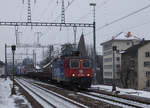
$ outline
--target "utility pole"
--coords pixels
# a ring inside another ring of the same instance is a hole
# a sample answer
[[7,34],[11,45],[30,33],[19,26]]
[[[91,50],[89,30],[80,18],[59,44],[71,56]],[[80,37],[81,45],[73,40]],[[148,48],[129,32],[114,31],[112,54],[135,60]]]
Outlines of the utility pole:
[[13,86],[11,92],[12,96],[13,95],[15,94],[14,81],[14,76],[15,72],[14,67],[14,56],[16,48],[16,46],[14,45],[11,46],[13,57],[13,73],[12,74],[13,78],[12,76],[13,80]]
[[31,2],[32,1],[28,0],[28,14],[27,21],[30,22],[31,22]]
[[[30,23],[31,23],[32,19],[31,8],[31,0],[28,0],[28,4],[27,11],[28,12],[27,15],[27,22]],[[23,5],[25,1],[26,0],[22,0]],[[34,4],[36,4],[36,0],[34,0]]]
[[76,37],[77,31],[77,27],[73,27],[74,35],[74,42],[76,48]]
[[64,0],[62,0],[62,5],[61,9],[62,7],[61,12],[61,23],[65,23],[65,7]]
[[33,51],[33,62],[35,69],[36,67],[36,53],[34,49]]
[[40,45],[40,38],[42,35],[42,33],[40,32],[35,32],[35,33],[37,36],[37,45],[41,46]]
[[113,79],[112,92],[115,91],[116,91],[116,79],[115,75],[116,77],[116,73],[115,66],[116,68],[115,61],[116,58],[115,57],[115,52],[117,49],[117,47],[115,46],[112,47],[113,53]]
[[94,75],[94,83],[97,83],[96,76],[96,23],[95,19],[96,21],[95,13],[95,9],[96,3],[90,3],[90,6],[94,7],[93,8],[93,50],[94,48],[93,55],[93,61]]
[[20,37],[19,37],[22,32],[19,32],[18,27],[19,26],[15,26],[15,33],[16,41],[16,45],[19,45],[20,43]]
[[8,76],[7,67],[7,44],[5,44],[5,75]]
[[15,30],[16,42],[16,46],[18,43],[18,26],[15,26]]

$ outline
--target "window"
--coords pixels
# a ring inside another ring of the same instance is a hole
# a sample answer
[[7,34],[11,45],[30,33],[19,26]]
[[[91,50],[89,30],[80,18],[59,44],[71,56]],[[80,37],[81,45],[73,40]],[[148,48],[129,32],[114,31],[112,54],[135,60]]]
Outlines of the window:
[[91,66],[90,61],[88,60],[83,60],[82,64],[83,68],[90,68]]
[[104,56],[109,55],[110,55],[114,52],[111,50],[110,51],[106,51],[104,52]]
[[104,72],[104,76],[107,76],[112,77],[112,72]]
[[149,78],[150,78],[150,71],[147,71],[146,73],[146,77]]
[[120,68],[120,64],[118,64],[117,63],[116,68]]
[[145,52],[145,57],[150,57],[150,52]]
[[116,60],[117,61],[119,62],[120,61],[120,57],[117,57]]
[[70,63],[71,62],[67,61],[66,66],[68,68],[70,68]]
[[79,68],[79,60],[77,59],[72,59],[70,65],[71,63],[70,67],[71,65],[71,68]]
[[106,58],[105,57],[104,62],[112,62],[112,58]]
[[146,87],[150,87],[150,80],[147,80],[146,85]]
[[112,69],[112,65],[104,65],[104,69]]
[[130,45],[130,42],[125,43],[128,45]]
[[108,43],[103,46],[104,51],[112,49],[112,43]]
[[145,61],[144,63],[144,67],[150,67],[150,61]]

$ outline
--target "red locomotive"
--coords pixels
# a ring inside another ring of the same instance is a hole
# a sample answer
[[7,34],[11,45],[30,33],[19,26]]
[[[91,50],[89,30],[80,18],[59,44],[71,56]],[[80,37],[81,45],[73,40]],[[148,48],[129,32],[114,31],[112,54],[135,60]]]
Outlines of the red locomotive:
[[57,59],[54,63],[53,61],[52,68],[52,80],[56,80],[58,82],[64,82],[66,84],[81,88],[87,88],[91,86],[92,78],[93,74],[92,70],[91,61],[89,58],[71,57],[65,57],[67,58],[63,58]]

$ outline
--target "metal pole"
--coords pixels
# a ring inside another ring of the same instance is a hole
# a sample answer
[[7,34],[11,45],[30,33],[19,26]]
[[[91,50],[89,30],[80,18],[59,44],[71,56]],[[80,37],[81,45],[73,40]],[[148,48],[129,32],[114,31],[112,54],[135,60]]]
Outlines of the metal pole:
[[95,19],[96,21],[95,13],[95,9],[96,3],[90,3],[90,6],[93,6],[93,50],[94,48],[93,55],[93,61],[94,75],[94,83],[97,83],[96,76],[96,23]]
[[16,45],[18,45],[18,37],[19,39],[18,34],[18,26],[15,26],[15,31],[16,41]]
[[14,50],[13,52],[13,90],[14,88]]
[[35,68],[36,66],[36,52],[35,54]]
[[13,55],[13,71],[12,75],[13,83],[11,94],[14,95],[15,94],[14,81],[14,51],[12,51]]
[[113,80],[112,91],[116,91],[116,87],[115,74],[116,73],[115,70],[115,65],[116,67],[115,62],[115,56],[116,46],[113,46],[112,50],[113,48]]
[[8,76],[7,67],[7,45],[5,43],[5,75]]
[[93,63],[94,67],[93,65],[94,71],[94,83],[97,83],[96,76],[96,24],[94,20],[93,25],[93,42],[94,46],[93,44],[94,49],[93,56]]
[[74,43],[76,47],[76,37],[77,31],[77,27],[73,27],[74,35]]
[[10,47],[12,48],[13,60],[13,74],[12,72],[13,85],[11,93],[13,95],[17,93],[15,93],[14,82],[14,76],[15,72],[14,65],[14,55],[16,48],[16,47],[17,46],[13,45]]

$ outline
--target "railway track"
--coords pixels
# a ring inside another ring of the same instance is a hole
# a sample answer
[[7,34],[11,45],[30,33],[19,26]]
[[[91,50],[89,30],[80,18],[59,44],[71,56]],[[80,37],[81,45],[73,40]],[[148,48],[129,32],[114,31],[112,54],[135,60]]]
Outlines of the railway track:
[[[98,93],[91,91],[86,92],[88,91],[77,91],[76,95],[77,93],[77,95],[81,95],[85,97],[90,98],[101,101],[111,104],[120,106],[121,107],[132,108],[130,107],[135,108],[149,108],[150,106],[149,104],[146,104],[144,103],[131,100],[117,97],[111,95],[107,95],[99,93]],[[47,86],[54,87],[56,86],[44,83],[36,82],[36,84],[44,85]],[[60,87],[55,87],[58,88]],[[62,89],[64,88],[59,88]]]
[[96,99],[95,98],[99,100],[103,99],[108,102],[108,100],[110,104],[111,102],[113,105],[114,101],[117,105],[117,103],[123,105],[121,106],[129,107],[142,108],[142,107],[145,108],[150,108],[150,105],[148,104],[144,104],[146,103],[131,100],[127,99],[121,98],[114,96],[110,95],[112,96],[107,95],[94,92],[81,92],[83,93],[78,92],[78,94],[82,95],[92,98]]
[[92,92],[78,92],[78,94],[89,97],[95,99],[100,100],[104,100],[102,101],[108,102],[114,104],[120,104],[124,107],[130,108],[128,107],[139,108],[150,108],[150,105],[142,103],[135,101],[130,100],[121,98],[111,96],[98,93]]
[[45,108],[71,108],[69,107],[74,108],[87,108],[87,106],[83,105],[72,100],[60,95],[49,90],[45,88],[41,87],[40,86],[24,80],[20,79],[16,79],[16,82],[21,86],[27,91],[31,93],[29,94],[33,94],[31,95]]

